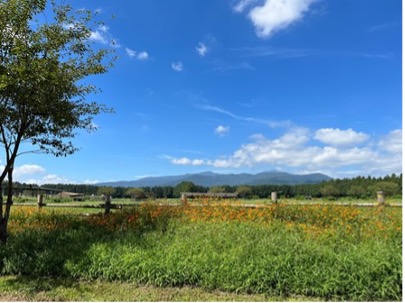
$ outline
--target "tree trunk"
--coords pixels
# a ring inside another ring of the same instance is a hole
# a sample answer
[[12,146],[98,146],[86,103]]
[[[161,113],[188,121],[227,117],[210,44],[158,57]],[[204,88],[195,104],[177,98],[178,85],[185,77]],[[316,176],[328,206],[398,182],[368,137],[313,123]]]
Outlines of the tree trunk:
[[5,245],[7,241],[7,223],[3,215],[3,192],[2,179],[0,179],[0,245]]
[[8,222],[10,214],[12,203],[13,205],[13,180],[12,176],[13,172],[13,163],[7,170],[8,181],[7,188],[7,199],[4,205],[3,188],[3,182],[4,178],[0,179],[1,184],[0,189],[0,241],[0,245],[5,245],[7,241],[8,235]]
[[4,218],[0,220],[0,245],[4,245],[6,244],[8,235],[7,234],[7,222]]

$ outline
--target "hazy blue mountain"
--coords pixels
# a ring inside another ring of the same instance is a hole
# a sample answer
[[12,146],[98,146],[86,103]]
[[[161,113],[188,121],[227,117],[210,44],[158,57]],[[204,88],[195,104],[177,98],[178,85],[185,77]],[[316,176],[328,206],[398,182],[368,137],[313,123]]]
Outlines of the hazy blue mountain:
[[173,176],[148,177],[133,181],[107,182],[96,184],[102,186],[113,186],[132,187],[175,186],[184,181],[190,181],[197,185],[208,187],[222,185],[260,185],[264,184],[285,185],[310,184],[332,179],[326,175],[318,173],[301,175],[287,173],[283,172],[273,171],[271,172],[264,172],[256,174],[249,174],[245,173],[237,174],[219,174],[211,172],[206,172]]

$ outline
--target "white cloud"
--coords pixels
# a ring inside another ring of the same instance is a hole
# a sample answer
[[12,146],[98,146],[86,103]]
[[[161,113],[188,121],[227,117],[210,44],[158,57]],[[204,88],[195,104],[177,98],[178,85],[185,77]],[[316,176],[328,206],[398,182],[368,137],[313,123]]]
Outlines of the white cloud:
[[92,184],[96,184],[100,182],[99,180],[97,180],[87,179],[83,181],[83,184],[92,185]]
[[111,34],[108,26],[104,25],[100,25],[96,30],[92,31],[90,35],[89,40],[105,45],[109,45],[112,47],[116,48],[120,48],[122,46],[121,45],[118,41],[118,39],[114,38],[112,34]]
[[140,52],[137,56],[137,59],[143,61],[148,59],[149,58],[149,54],[145,51]]
[[[276,168],[280,170],[299,172],[323,172],[333,176],[340,177],[360,175],[383,175],[402,172],[402,130],[395,130],[386,135],[378,142],[369,135],[351,130],[344,131],[336,130],[331,131],[332,136],[325,140],[317,142],[312,140],[317,133],[321,138],[325,132],[320,130],[313,132],[305,128],[294,128],[277,138],[268,138],[261,134],[251,135],[251,142],[243,145],[231,154],[212,159],[192,159],[183,157],[177,158],[170,158],[172,164],[181,165],[205,165],[217,168],[243,168],[257,166],[261,167],[265,166]],[[350,137],[346,140],[341,139],[342,133]],[[366,146],[360,146],[365,140],[369,140]]]
[[96,30],[96,31],[91,32],[90,37],[89,39],[93,41],[98,42],[102,44],[107,44],[108,42],[108,40],[106,36],[100,31]]
[[[90,33],[89,40],[98,43],[105,45],[109,45],[111,47],[115,48],[119,48],[124,47],[124,45],[120,44],[117,38],[114,37],[110,32],[110,28],[106,25],[99,25],[95,30]],[[143,61],[149,59],[149,55],[146,51],[138,52],[135,50],[128,47],[125,47],[125,53],[131,58],[135,58],[138,60]],[[66,24],[65,27],[70,28],[74,26],[74,24]]]
[[317,167],[338,167],[343,166],[364,164],[369,163],[379,155],[374,151],[369,148],[360,148],[356,147],[348,149],[326,146],[317,151],[312,160],[310,164]]
[[199,42],[198,46],[195,48],[199,55],[203,57],[205,56],[208,51],[208,47],[202,42]]
[[243,12],[246,8],[258,2],[258,0],[240,0],[233,6],[233,10],[239,13]]
[[101,25],[98,27],[99,31],[106,33],[110,32],[109,31],[109,27],[105,25]]
[[[48,175],[40,176],[36,176],[32,178],[24,178],[17,180],[20,182],[30,184],[35,184],[39,185],[48,184],[75,184],[79,183],[68,178],[54,174],[46,174]],[[89,183],[83,182],[86,184],[91,184]]]
[[26,164],[15,168],[14,171],[14,178],[17,179],[22,178],[28,175],[43,173],[45,172],[45,169],[42,167],[38,165],[32,164]]
[[213,160],[208,162],[215,167],[241,167],[245,166],[250,167],[262,163],[268,163],[277,165],[300,166],[302,162],[300,155],[306,156],[302,153],[309,153],[302,147],[309,139],[309,135],[308,130],[301,128],[296,128],[287,133],[279,138],[271,140],[266,138],[262,135],[255,135],[251,137],[255,142],[242,145],[241,148],[236,151],[232,155],[222,159]]
[[199,55],[199,56],[203,57],[207,55],[208,51],[209,52],[216,47],[217,42],[215,37],[210,34],[207,34],[203,39],[199,41],[197,47],[196,45],[195,49]]
[[182,157],[182,158],[175,159],[177,158],[171,158],[171,162],[172,164],[181,165],[188,165],[197,166],[205,164],[205,161],[201,159],[190,159],[186,157]]
[[49,174],[44,176],[41,179],[37,180],[37,183],[40,184],[67,184],[78,183],[65,177],[54,174]]
[[220,136],[224,136],[230,131],[230,127],[228,126],[219,125],[215,130],[214,133]]
[[139,53],[136,51],[127,47],[126,46],[125,50],[127,54],[130,58],[136,58],[137,60],[144,61],[148,59],[149,59],[149,54],[145,51],[139,52]]
[[400,154],[402,151],[402,131],[401,129],[397,129],[392,131],[387,135],[379,141],[378,145],[381,149],[390,153],[396,154]]
[[136,57],[137,53],[137,52],[129,48],[125,48],[125,50],[127,54],[130,58]]
[[[274,33],[284,29],[303,18],[304,14],[309,10],[310,5],[318,0],[265,0],[264,4],[256,6],[250,9],[248,16],[255,27],[257,36],[263,38],[272,36]],[[251,0],[241,0],[233,7],[236,12],[243,12],[248,7],[250,7],[258,1]]]
[[176,62],[173,62],[171,65],[172,69],[179,72],[183,70],[183,63],[180,61]]
[[337,145],[349,145],[358,144],[366,141],[369,139],[369,135],[365,134],[365,133],[353,131],[351,128],[346,130],[335,129],[329,128],[323,128],[316,131],[314,138],[326,144]]
[[[44,184],[71,183],[69,184],[80,183],[70,179],[66,177],[55,174],[49,173],[46,172],[46,169],[39,165],[35,164],[26,164],[15,167],[13,176],[15,181],[23,183],[36,184],[40,185]],[[91,181],[90,180],[86,180],[85,183],[90,185]],[[4,169],[4,165],[0,165],[0,170]]]

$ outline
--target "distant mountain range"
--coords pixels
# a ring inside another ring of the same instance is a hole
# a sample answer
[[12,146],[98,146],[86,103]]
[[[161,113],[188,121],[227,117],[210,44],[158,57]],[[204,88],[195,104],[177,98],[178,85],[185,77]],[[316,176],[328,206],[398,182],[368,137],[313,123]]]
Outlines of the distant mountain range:
[[256,174],[249,174],[245,173],[237,174],[219,174],[211,172],[206,172],[173,176],[148,177],[133,181],[128,181],[106,182],[95,184],[100,186],[129,187],[175,186],[184,181],[190,181],[197,185],[208,187],[224,185],[236,186],[241,185],[263,185],[267,184],[280,185],[287,185],[310,184],[326,181],[331,179],[329,176],[319,173],[300,175],[274,171],[272,172],[264,172]]

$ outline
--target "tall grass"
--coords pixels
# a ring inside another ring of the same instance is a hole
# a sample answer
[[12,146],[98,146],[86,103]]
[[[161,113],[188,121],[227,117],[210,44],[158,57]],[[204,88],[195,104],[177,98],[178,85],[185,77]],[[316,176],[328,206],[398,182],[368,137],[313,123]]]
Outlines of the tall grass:
[[401,210],[385,208],[371,209],[358,209],[353,207],[325,206],[313,206],[309,207],[277,205],[259,209],[249,209],[224,205],[193,207],[161,207],[150,205],[106,216],[94,215],[87,218],[51,213],[21,213],[14,216],[11,226],[12,236],[7,246],[0,249],[1,269],[2,274],[11,274],[65,276],[79,278],[129,281],[160,286],[197,286],[212,290],[287,296],[300,295],[320,297],[327,300],[384,301],[400,301],[402,297],[402,232]]

